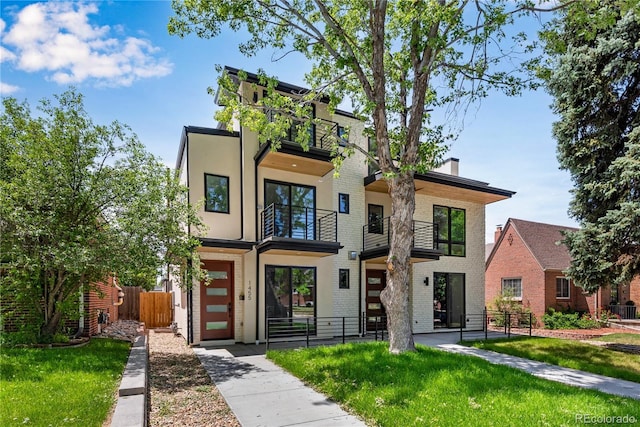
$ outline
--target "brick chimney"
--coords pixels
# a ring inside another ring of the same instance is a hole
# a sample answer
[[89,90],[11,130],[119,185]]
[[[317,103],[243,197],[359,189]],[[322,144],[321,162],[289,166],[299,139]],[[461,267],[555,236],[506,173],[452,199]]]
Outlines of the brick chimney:
[[501,235],[503,230],[503,228],[502,224],[500,224],[496,226],[496,229],[494,233],[494,243],[498,243],[497,242]]

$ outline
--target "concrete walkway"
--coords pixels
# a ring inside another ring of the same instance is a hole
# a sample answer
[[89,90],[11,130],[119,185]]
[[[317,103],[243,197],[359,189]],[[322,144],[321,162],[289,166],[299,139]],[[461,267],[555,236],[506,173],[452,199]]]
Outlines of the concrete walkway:
[[[456,353],[479,357],[491,363],[504,365],[519,369],[541,378],[566,384],[573,386],[597,390],[614,395],[629,397],[640,400],[640,384],[633,382],[612,378],[554,365],[499,353],[464,346],[456,344],[460,336],[452,337],[444,334],[440,337],[433,337],[441,334],[432,334],[428,335],[414,335],[415,342]],[[470,337],[465,335],[465,339],[474,339]]]
[[274,426],[367,426],[360,419],[347,413],[336,404],[323,395],[306,386],[298,379],[270,361],[263,355],[252,355],[235,357],[226,349],[209,349],[200,347],[194,349],[196,354],[243,427]]
[[[194,347],[194,351],[243,427],[282,426],[366,426],[360,419],[347,413],[325,396],[304,385],[301,381],[264,357],[264,345],[236,345],[223,348]],[[520,369],[539,377],[575,386],[598,390],[615,395],[640,399],[640,384],[611,378],[516,357],[458,345],[459,333],[443,333],[421,334],[414,336],[414,342],[447,351],[480,357],[494,364],[501,364]],[[484,333],[473,334],[465,333],[464,340],[483,339]],[[496,337],[502,334],[490,334]]]

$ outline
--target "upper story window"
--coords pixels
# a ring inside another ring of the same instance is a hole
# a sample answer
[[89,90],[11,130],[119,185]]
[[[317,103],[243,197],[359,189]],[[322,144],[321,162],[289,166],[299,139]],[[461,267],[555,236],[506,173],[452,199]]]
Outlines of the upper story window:
[[205,211],[210,212],[229,213],[229,177],[210,174],[205,173]]
[[349,194],[341,193],[340,192],[338,196],[339,200],[339,213],[342,213],[349,214],[350,209],[349,202]]
[[516,300],[522,300],[522,278],[502,278],[502,285],[501,290],[503,295],[506,295]]
[[570,298],[570,279],[563,277],[556,277],[556,298],[562,299],[566,299]]
[[464,209],[441,206],[434,205],[434,215],[433,213],[434,223],[438,226],[437,239],[437,249],[443,252],[444,255],[466,257],[466,213]]

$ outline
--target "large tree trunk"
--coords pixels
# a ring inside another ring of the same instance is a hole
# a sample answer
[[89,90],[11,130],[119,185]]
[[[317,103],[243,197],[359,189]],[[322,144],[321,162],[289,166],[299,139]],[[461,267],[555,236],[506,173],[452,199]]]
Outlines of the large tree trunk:
[[47,338],[51,337],[57,333],[60,321],[62,317],[62,312],[59,310],[55,310],[49,318],[45,320],[41,328],[40,334],[41,338]]
[[410,288],[409,282],[411,265],[410,260],[413,237],[413,216],[415,208],[415,198],[413,172],[400,173],[388,181],[392,204],[391,226],[390,228],[391,238],[389,254],[387,261],[387,285],[381,294],[381,300],[385,307],[388,319],[389,343],[389,351],[394,354],[416,350],[412,336],[411,309],[409,300]]

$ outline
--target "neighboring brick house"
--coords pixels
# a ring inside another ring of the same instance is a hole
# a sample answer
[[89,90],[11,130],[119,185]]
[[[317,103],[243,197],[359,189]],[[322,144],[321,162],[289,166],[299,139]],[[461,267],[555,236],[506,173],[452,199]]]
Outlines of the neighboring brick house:
[[[176,165],[183,183],[189,188],[188,197],[191,202],[206,199],[199,214],[208,228],[207,234],[201,238],[200,258],[213,281],[208,287],[196,282],[187,292],[173,285],[175,277],[168,282],[168,290],[174,292],[175,322],[189,343],[199,344],[204,341],[252,343],[265,340],[266,319],[276,317],[294,318],[291,324],[311,318],[329,323],[328,318],[365,316],[367,321],[385,313],[378,297],[385,284],[385,262],[389,248],[389,220],[392,202],[379,172],[371,170],[360,152],[344,160],[339,178],[334,178],[330,141],[333,135],[344,135],[347,128],[349,141],[373,152],[370,141],[363,135],[364,125],[350,113],[338,110],[330,114],[324,100],[313,104],[317,124],[308,130],[310,147],[306,152],[295,141],[295,130],[283,138],[278,152],[271,150],[271,142],[260,144],[255,133],[237,124],[230,130],[187,126],[183,129]],[[414,333],[429,332],[439,327],[459,327],[461,317],[467,313],[480,314],[484,307],[484,251],[485,205],[512,197],[513,192],[490,186],[486,183],[458,176],[458,159],[450,159],[438,170],[415,175],[416,203],[410,286],[411,317]],[[256,75],[250,73],[239,89],[242,98],[258,102],[264,94]],[[306,89],[280,82],[275,90],[290,96],[305,93]],[[480,317],[473,317],[466,326],[481,327]],[[227,67],[224,72],[235,78],[239,70]]]
[[[64,328],[72,334],[77,334],[81,336],[90,336],[97,335],[106,324],[99,325],[99,313],[103,313],[107,316],[103,319],[109,324],[118,320],[118,306],[122,301],[119,294],[122,290],[114,284],[114,277],[109,277],[108,281],[97,283],[94,290],[82,294],[82,305],[78,300],[78,309],[83,313],[79,320],[72,320],[68,319],[63,321]],[[0,305],[2,308],[2,332],[15,332],[20,330],[20,324],[26,322],[33,322],[34,320],[29,318],[29,312],[26,310],[21,310],[11,306],[11,301],[7,299],[7,295],[4,294]]]
[[495,233],[495,238],[486,262],[485,283],[485,298],[487,307],[491,308],[495,299],[505,290],[509,290],[525,307],[529,307],[540,322],[547,308],[595,313],[597,308],[608,308],[613,301],[623,305],[631,298],[637,303],[640,298],[640,282],[637,278],[630,286],[617,288],[604,287],[594,294],[586,294],[581,288],[577,287],[562,273],[570,266],[571,258],[567,247],[561,243],[563,237],[562,232],[576,230],[575,228],[534,222],[510,218],[503,228],[499,226]]

